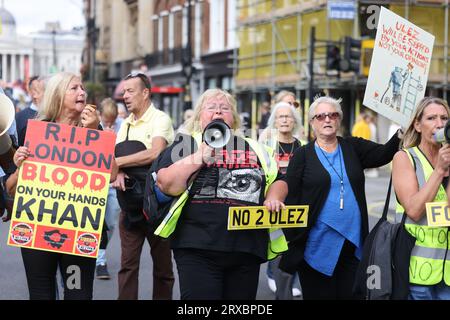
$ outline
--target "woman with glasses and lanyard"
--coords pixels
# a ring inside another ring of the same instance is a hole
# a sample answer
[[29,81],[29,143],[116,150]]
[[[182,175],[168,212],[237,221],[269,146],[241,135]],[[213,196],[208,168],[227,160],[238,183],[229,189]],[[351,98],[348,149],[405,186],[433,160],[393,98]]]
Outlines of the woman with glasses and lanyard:
[[364,240],[368,233],[368,216],[365,195],[365,184],[364,169],[382,166],[390,162],[398,149],[400,141],[396,133],[384,146],[364,139],[351,137],[343,138],[337,136],[343,115],[339,100],[329,97],[320,97],[314,101],[310,108],[308,117],[316,139],[296,151],[288,166],[286,179],[288,183],[289,193],[285,203],[300,205],[309,205],[308,228],[284,230],[289,243],[289,251],[281,258],[280,267],[283,271],[299,273],[304,299],[353,299],[360,298],[352,295],[352,288]]

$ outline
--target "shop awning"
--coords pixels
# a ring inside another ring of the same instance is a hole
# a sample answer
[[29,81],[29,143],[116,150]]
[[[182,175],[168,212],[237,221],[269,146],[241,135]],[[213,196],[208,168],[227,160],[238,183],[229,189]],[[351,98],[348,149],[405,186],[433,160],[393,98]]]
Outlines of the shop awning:
[[[153,93],[166,94],[178,94],[184,92],[184,88],[179,87],[163,86],[152,86],[151,92]],[[116,100],[123,100],[124,80],[123,80],[119,82],[119,84],[115,87],[113,98]]]

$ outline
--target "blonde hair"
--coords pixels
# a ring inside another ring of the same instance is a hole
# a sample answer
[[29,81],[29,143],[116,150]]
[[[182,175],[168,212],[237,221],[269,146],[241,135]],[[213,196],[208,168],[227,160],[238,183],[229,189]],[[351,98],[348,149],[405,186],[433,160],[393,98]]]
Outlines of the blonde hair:
[[47,82],[45,90],[41,108],[37,119],[52,121],[53,122],[57,120],[61,114],[63,107],[64,99],[65,95],[70,83],[74,78],[78,78],[78,76],[72,73],[66,72],[61,72],[52,76]]
[[443,106],[446,110],[449,117],[450,115],[450,110],[448,105],[446,101],[442,99],[435,97],[424,97],[418,104],[407,128],[404,134],[402,144],[402,148],[410,148],[419,145],[421,140],[421,133],[416,130],[415,125],[416,121],[419,122],[421,121],[425,108],[431,104],[438,104]]
[[240,117],[237,111],[237,105],[236,101],[233,96],[226,91],[219,89],[208,89],[200,96],[195,106],[193,116],[187,121],[186,128],[187,132],[191,134],[195,132],[202,132],[200,121],[200,114],[202,110],[204,103],[209,99],[213,97],[218,97],[223,96],[231,107],[232,111],[233,119],[233,125],[231,129],[236,130],[240,129],[241,123]]
[[294,93],[290,91],[284,90],[282,90],[276,94],[274,98],[274,102],[275,104],[281,102],[287,96],[292,96],[294,99],[294,101],[296,97]]
[[117,118],[118,114],[118,107],[114,100],[110,98],[105,98],[100,104],[100,109],[99,107],[100,114],[105,116],[108,117],[112,117]]

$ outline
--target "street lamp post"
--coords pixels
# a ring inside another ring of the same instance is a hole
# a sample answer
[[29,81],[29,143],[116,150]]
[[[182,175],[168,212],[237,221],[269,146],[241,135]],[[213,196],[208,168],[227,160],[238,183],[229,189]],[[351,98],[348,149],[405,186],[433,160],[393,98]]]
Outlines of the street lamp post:
[[56,47],[56,25],[54,25],[52,29],[52,45],[53,63],[53,67],[56,68],[57,64]]
[[88,60],[90,69],[89,70],[89,74],[88,79],[95,82],[95,77],[96,69],[95,71],[96,59],[96,52],[98,28],[96,26],[96,11],[97,7],[96,4],[96,0],[91,0],[87,3],[89,4],[88,9],[87,37],[89,42],[89,56]]
[[185,85],[184,103],[183,110],[192,109],[192,103],[190,82],[193,74],[195,70],[192,64],[192,58],[191,35],[191,2],[192,1],[188,0],[187,11],[187,42],[185,50],[185,54],[182,55],[182,72],[186,80]]

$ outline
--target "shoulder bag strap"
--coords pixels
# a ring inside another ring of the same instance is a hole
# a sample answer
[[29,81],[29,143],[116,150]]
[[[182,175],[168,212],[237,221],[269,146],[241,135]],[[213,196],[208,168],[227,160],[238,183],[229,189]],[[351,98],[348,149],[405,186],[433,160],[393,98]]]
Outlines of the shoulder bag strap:
[[387,193],[384,207],[383,212],[381,219],[386,220],[387,220],[387,215],[389,208],[390,199],[392,183],[392,174],[390,178],[390,179]]
[[[387,215],[389,208],[390,199],[392,184],[392,173],[391,175],[386,198],[382,216],[381,219],[386,220],[387,220]],[[404,225],[407,217],[406,213],[403,213],[401,224]]]
[[129,140],[129,136],[130,124],[128,124],[126,136],[126,139],[124,140],[128,141]]

